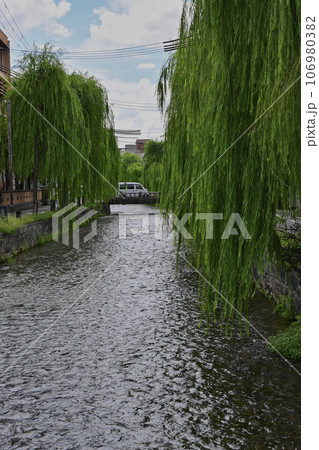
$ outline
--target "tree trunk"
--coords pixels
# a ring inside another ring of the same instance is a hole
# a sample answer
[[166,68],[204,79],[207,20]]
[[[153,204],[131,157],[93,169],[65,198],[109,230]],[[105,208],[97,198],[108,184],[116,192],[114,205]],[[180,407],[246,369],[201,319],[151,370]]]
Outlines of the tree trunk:
[[37,130],[35,135],[34,152],[34,161],[33,182],[33,214],[37,214],[38,212],[38,201],[37,197],[38,193],[37,194],[38,188],[38,181],[39,161],[38,138],[38,132]]
[[101,212],[105,214],[105,215],[109,215],[111,214],[110,205],[110,204],[105,202],[104,200],[102,203],[102,205]]
[[67,184],[65,179],[64,178],[63,187],[63,194],[62,207],[64,207],[68,205],[68,197]]

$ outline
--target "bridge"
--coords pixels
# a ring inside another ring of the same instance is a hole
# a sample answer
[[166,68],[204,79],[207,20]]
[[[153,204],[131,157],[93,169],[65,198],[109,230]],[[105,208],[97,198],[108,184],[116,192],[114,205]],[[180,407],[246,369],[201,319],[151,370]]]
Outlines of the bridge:
[[157,204],[160,202],[160,198],[161,192],[149,192],[147,196],[143,195],[140,193],[130,193],[122,194],[123,197],[122,197],[118,195],[110,201],[110,205],[115,204],[124,204],[122,205],[129,204]]

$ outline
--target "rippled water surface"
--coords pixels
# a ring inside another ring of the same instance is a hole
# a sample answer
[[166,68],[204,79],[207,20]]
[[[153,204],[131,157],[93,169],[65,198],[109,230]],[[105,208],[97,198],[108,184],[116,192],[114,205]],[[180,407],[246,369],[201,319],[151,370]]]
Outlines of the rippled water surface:
[[[83,245],[80,252],[53,242],[20,255],[12,265],[0,265],[0,302],[1,338],[0,374],[7,370],[0,380],[0,449],[88,449],[92,448],[115,449],[289,449],[300,448],[300,377],[284,360],[268,351],[262,338],[253,331],[251,337],[227,339],[216,325],[207,336],[204,327],[199,329],[200,311],[196,301],[196,275],[182,262],[176,277],[175,251],[171,240],[156,240],[153,233],[136,236],[129,232],[126,240],[118,239],[118,216],[99,219],[97,237]],[[263,335],[271,336],[286,324],[272,313],[271,305],[261,297],[252,306],[252,322]],[[138,213],[147,212],[158,213],[155,208],[137,205],[114,207],[113,212]],[[299,371],[300,364],[293,362]],[[90,226],[81,233],[88,233]]]

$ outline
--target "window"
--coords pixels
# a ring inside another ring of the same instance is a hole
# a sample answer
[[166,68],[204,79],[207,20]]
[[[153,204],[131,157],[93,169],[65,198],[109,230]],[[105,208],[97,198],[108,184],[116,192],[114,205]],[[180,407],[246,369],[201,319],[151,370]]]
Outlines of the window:
[[139,184],[137,184],[136,187],[136,189],[142,189],[143,191],[143,186]]
[[127,184],[127,189],[130,190],[134,190],[134,184]]
[[119,187],[119,189],[123,189],[124,190],[125,189],[125,185],[124,184],[120,184]]

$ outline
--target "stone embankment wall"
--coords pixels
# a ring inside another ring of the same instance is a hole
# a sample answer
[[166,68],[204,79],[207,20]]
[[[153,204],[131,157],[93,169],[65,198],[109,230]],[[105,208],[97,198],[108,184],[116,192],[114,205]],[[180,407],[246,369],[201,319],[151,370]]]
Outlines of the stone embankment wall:
[[19,252],[24,248],[29,247],[29,248],[38,245],[38,240],[39,236],[46,236],[52,233],[52,219],[46,219],[48,220],[39,221],[25,225],[13,233],[9,234],[0,233],[0,259],[4,260]]
[[[277,265],[272,266],[268,263],[260,279],[259,285],[266,293],[270,295],[276,300],[280,297],[287,296],[293,300],[296,315],[301,314],[301,273],[300,269],[287,272],[282,268],[278,270]],[[256,269],[254,272],[256,282],[259,279],[257,271]]]
[[[278,268],[275,263],[272,265],[268,264],[265,269],[261,277],[259,286],[268,294],[272,296],[276,301],[279,297],[288,296],[293,300],[296,315],[301,314],[301,269],[297,267],[289,271],[284,270],[283,268]],[[284,221],[277,224],[277,228],[279,231],[283,231],[289,235],[296,236],[301,230],[301,219],[298,217],[290,219],[284,211],[278,211],[277,217],[284,218]],[[255,268],[254,273],[255,282],[259,279],[259,274]]]

